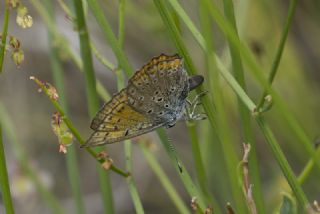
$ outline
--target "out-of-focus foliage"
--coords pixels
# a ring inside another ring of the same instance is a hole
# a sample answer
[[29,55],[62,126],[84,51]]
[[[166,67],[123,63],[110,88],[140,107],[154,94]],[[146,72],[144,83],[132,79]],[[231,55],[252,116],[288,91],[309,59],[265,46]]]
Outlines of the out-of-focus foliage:
[[[65,156],[57,152],[57,138],[50,127],[51,115],[55,110],[48,100],[38,94],[29,76],[34,76],[51,83],[53,76],[50,60],[50,39],[61,55],[67,104],[70,118],[84,137],[90,135],[90,119],[88,115],[84,76],[79,71],[82,66],[80,59],[78,35],[73,21],[75,17],[67,16],[58,1],[53,1],[58,36],[48,38],[48,30],[52,28],[38,8],[41,1],[23,1],[25,9],[10,16],[9,34],[11,39],[6,53],[11,52],[13,60],[6,54],[3,72],[0,76],[0,100],[9,119],[5,121],[0,118],[4,128],[10,119],[10,129],[13,134],[9,134],[4,130],[4,138],[9,175],[17,213],[50,213],[51,208],[43,202],[41,191],[35,189],[17,157],[12,141],[16,141],[28,157],[27,162],[39,176],[46,189],[58,198],[59,204],[69,213],[75,212],[71,190],[66,168]],[[295,14],[283,54],[273,86],[290,109],[309,138],[316,143],[320,135],[320,115],[318,111],[320,107],[320,62],[319,58],[320,54],[320,4],[318,0],[298,1]],[[249,46],[260,66],[266,71],[270,71],[279,42],[288,11],[289,1],[262,0],[254,1],[234,1],[235,16],[241,40]],[[133,1],[127,0],[125,11],[125,25],[124,52],[136,70],[151,58],[162,53],[171,54],[176,53],[176,49],[162,21],[153,1],[143,0]],[[290,198],[283,196],[283,192],[290,194],[290,189],[258,126],[253,122],[253,134],[257,149],[260,176],[266,212],[292,213],[296,205]],[[227,177],[228,173],[225,162],[225,156],[214,132],[208,121],[197,121],[196,125],[210,193],[216,198],[219,205],[224,208],[228,202],[234,203]],[[146,213],[177,213],[176,209],[167,193],[149,166],[139,146],[133,145],[132,175],[134,179]],[[283,151],[297,177],[311,158],[284,119],[283,114],[275,102],[265,116]],[[102,205],[94,159],[74,143],[79,165],[82,193],[88,213],[101,213]],[[236,96],[227,83],[221,78],[221,91],[229,128],[228,132],[240,161],[242,154],[243,135],[241,128]],[[174,127],[167,130],[170,138],[188,171],[196,182],[196,174],[189,136],[184,122],[180,122]],[[153,147],[152,152],[161,164],[184,203],[191,210],[191,199],[178,177],[155,133],[149,134]],[[134,209],[125,178],[110,172],[116,213],[133,213]],[[184,24],[171,9],[184,41],[199,73],[206,76],[207,72],[203,52]],[[92,13],[88,10],[86,19],[90,34],[91,41],[102,55],[114,65],[118,64],[112,50],[106,42]],[[320,201],[320,170],[314,166],[302,186],[311,204],[315,200]],[[117,92],[115,71],[105,68],[95,56],[94,65],[96,76],[111,94]],[[231,63],[227,41],[215,23],[211,25],[216,48],[216,54],[220,56],[227,68],[231,68]],[[100,1],[107,18],[110,22],[116,35],[118,30],[118,0]],[[257,103],[262,95],[263,89],[254,79],[244,63],[244,71],[247,83],[247,92],[250,98]],[[122,142],[107,147],[108,154],[116,165],[125,168],[125,155]],[[199,1],[191,1],[181,0],[180,3],[195,24],[200,29]],[[2,27],[4,2],[0,2],[0,30]],[[22,26],[31,28],[22,29],[15,22]],[[75,59],[68,51],[75,53]]]

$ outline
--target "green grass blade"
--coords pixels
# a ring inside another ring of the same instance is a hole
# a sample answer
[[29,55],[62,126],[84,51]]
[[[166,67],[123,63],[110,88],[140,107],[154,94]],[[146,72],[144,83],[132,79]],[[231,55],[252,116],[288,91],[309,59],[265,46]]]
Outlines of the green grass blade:
[[[179,52],[183,57],[185,61],[186,66],[189,73],[193,74],[197,73],[195,68],[183,42],[178,30],[177,29],[163,1],[159,1],[155,0],[154,2],[160,14],[163,21],[168,28],[171,37]],[[237,200],[238,209],[245,210],[245,206],[243,202],[240,202],[242,198],[242,194],[241,189],[238,183],[237,176],[237,162],[238,164],[237,158],[232,147],[229,143],[230,143],[229,139],[223,137],[227,137],[226,133],[221,134],[218,136],[223,138],[219,140],[227,140],[228,143],[224,142],[223,144],[225,153],[230,152],[226,157],[227,164],[228,168],[228,172],[233,173],[234,176],[230,175],[230,180],[232,188],[234,195],[234,200]],[[214,111],[223,110],[222,107],[216,110],[214,109],[214,105],[209,101],[208,97],[204,96],[203,103],[204,108],[207,113],[208,118],[214,128],[218,131],[218,127],[215,121],[217,119],[217,115],[223,115],[221,114],[215,114]],[[218,123],[225,121],[225,118],[221,118]],[[218,88],[215,88],[214,92],[218,92]],[[217,133],[224,130],[222,127]],[[209,70],[213,72],[213,69]],[[215,79],[214,77],[209,79]]]
[[[222,29],[224,33],[230,37],[230,41],[234,45],[240,50],[243,55],[244,52],[245,57],[244,57],[250,66],[260,83],[270,91],[272,91],[272,90],[266,82],[263,77],[258,66],[255,63],[249,50],[243,45],[239,42],[237,37],[235,33],[229,23],[225,21],[223,17],[220,13],[216,8],[212,6],[212,2],[210,2],[206,0],[206,4],[208,8],[210,11],[210,13],[218,24],[218,26]],[[290,185],[295,185],[291,187],[297,196],[298,194],[297,198],[300,198],[299,202],[304,206],[305,201],[300,199],[306,198],[300,186],[295,184],[298,184],[294,182],[289,182]],[[289,166],[289,165],[284,166],[280,165],[285,175],[288,176],[293,175],[292,171]],[[247,107],[252,107],[255,105],[252,106],[252,101],[247,100],[243,100],[246,104]],[[233,80],[229,75],[229,80],[232,80],[232,82],[236,84],[232,85],[238,87],[237,84],[235,80]],[[267,141],[271,144],[275,143],[277,141]],[[286,179],[291,180],[291,181],[295,179],[291,177]],[[240,96],[246,97],[245,93]],[[276,153],[274,157],[279,158]],[[217,65],[221,62],[217,61]],[[239,96],[238,91],[234,91],[238,94]],[[176,43],[176,39],[174,39],[175,44]],[[204,46],[204,50],[206,49]],[[271,151],[275,152],[275,150]],[[242,91],[244,90],[239,90]]]
[[294,117],[290,110],[285,103],[281,98],[270,86],[267,81],[263,76],[264,72],[262,68],[259,67],[250,51],[247,46],[240,42],[232,28],[229,23],[225,21],[223,17],[219,11],[213,3],[205,0],[213,18],[221,29],[229,39],[230,42],[240,51],[244,61],[246,62],[250,69],[249,70],[259,82],[272,96],[274,103],[277,103],[276,107],[278,107],[287,123],[291,128],[294,134],[296,134],[297,138],[303,145],[306,150],[309,154],[314,160],[319,169],[320,167],[320,157],[317,156],[312,145],[311,141],[305,133],[301,126],[298,122]]
[[9,8],[9,1],[7,0],[5,2],[4,14],[3,21],[3,27],[1,35],[0,53],[0,74],[1,74],[3,69],[3,65],[6,48],[6,43],[8,30],[9,22],[9,17],[10,13]]
[[189,133],[194,162],[195,167],[199,186],[201,190],[206,196],[206,197],[210,197],[209,189],[208,186],[208,182],[206,174],[204,165],[203,164],[201,152],[200,148],[199,136],[198,136],[196,127],[194,123],[192,122],[187,122],[188,133]]
[[[126,169],[130,174],[131,175],[127,177],[127,182],[129,189],[130,194],[135,208],[136,213],[141,214],[145,213],[144,212],[144,211],[139,194],[133,177],[132,157],[132,142],[129,140],[124,140],[124,145]],[[123,71],[117,68],[116,72],[117,78],[117,82],[118,90],[120,90],[125,87],[124,86],[125,82]],[[124,32],[122,32],[121,35],[124,36]]]
[[195,197],[196,197],[200,207],[204,211],[206,207],[206,200],[202,194],[200,192],[195,186],[189,174],[188,174],[186,169],[182,164],[178,157],[174,147],[169,141],[163,128],[161,128],[157,131],[162,143],[168,154],[171,160],[171,161],[179,175],[182,181],[190,196]]
[[118,61],[121,67],[126,73],[130,77],[134,72],[133,68],[132,68],[127,59],[125,55],[121,49],[119,42],[115,36],[107,19],[106,19],[103,11],[102,8],[96,0],[87,0],[88,4],[100,27],[105,36],[107,43],[109,44],[117,58]]
[[[80,184],[80,180],[79,169],[77,163],[77,156],[76,152],[75,145],[71,145],[73,146],[68,147],[68,152],[66,155],[66,160],[67,168],[69,179],[70,184],[75,203],[76,213],[83,214],[85,213],[85,209],[81,191]],[[54,35],[48,30],[49,38],[49,47],[51,47],[50,52],[51,50],[50,56],[51,66],[53,75],[54,83],[59,94],[59,99],[64,110],[67,112],[67,103],[65,93],[63,70],[59,56],[59,51],[54,45]],[[54,14],[51,0],[45,0],[46,6],[49,15],[50,15],[52,22],[54,22]]]
[[144,146],[141,142],[140,146],[145,158],[146,158],[149,165],[159,179],[162,185],[179,212],[180,213],[185,214],[189,214],[190,212],[175,189],[175,188],[161,167],[157,160],[154,156],[149,150],[145,144]]
[[[136,187],[133,177],[133,176],[131,173],[131,175],[127,177],[127,181],[130,193],[134,204],[135,210],[137,214],[143,214],[144,212],[144,210],[140,199],[139,194]],[[132,164],[132,145],[131,141],[127,140],[124,142],[126,161],[126,167],[127,171],[132,173],[132,169],[133,171]]]
[[15,128],[12,121],[2,103],[0,103],[0,123],[3,124],[3,129],[6,133],[9,140],[12,146],[13,153],[15,157],[18,161],[22,169],[34,184],[36,189],[40,194],[43,200],[47,205],[52,212],[53,213],[61,214],[65,213],[59,201],[45,186],[35,170],[30,166],[30,161],[26,153],[24,148],[22,148],[21,144],[18,139],[15,130]]
[[[243,129],[244,137],[244,142],[251,144],[251,150],[249,158],[249,168],[250,178],[254,186],[253,191],[253,195],[257,209],[258,213],[265,214],[265,210],[263,196],[260,178],[259,168],[259,164],[256,152],[256,142],[254,141],[252,128],[251,124],[251,120],[250,109],[249,111],[238,97],[238,107],[241,119]],[[243,67],[240,53],[235,46],[230,43],[229,45],[230,53],[232,61],[232,67],[235,78],[239,84],[244,90],[246,93],[246,86]],[[237,29],[235,17],[234,13],[234,9],[232,0],[223,0],[224,8],[227,19],[231,24],[237,34]]]
[[256,120],[262,131],[269,145],[273,152],[275,157],[285,176],[297,199],[301,205],[304,209],[308,208],[309,204],[307,198],[304,193],[298,182],[298,181],[288,163],[278,143],[277,143],[275,138],[270,128],[265,121],[265,119],[261,116],[256,118]]
[[[90,117],[93,118],[99,108],[99,104],[96,89],[96,85],[91,52],[91,47],[89,39],[89,34],[87,29],[85,17],[82,2],[78,0],[73,0],[74,4],[76,16],[76,20],[77,28],[79,35],[81,56],[82,58],[86,83],[86,89],[88,102],[89,112]],[[104,208],[104,213],[114,213],[113,201],[112,192],[111,182],[109,176],[109,172],[105,171],[99,166],[97,166],[99,176],[99,180]],[[102,151],[102,147],[96,150],[98,151]]]
[[[288,16],[287,14],[287,19],[282,34],[280,41],[279,46],[276,53],[271,69],[268,79],[268,80],[270,84],[271,85],[274,79],[278,69],[282,55],[285,45],[290,27],[293,20],[293,17],[295,13],[297,2],[297,0],[291,0],[290,2]],[[263,107],[265,100],[265,96],[267,95],[267,91],[264,91],[259,103],[257,106],[257,109],[259,109],[262,107]]]
[[[6,163],[3,140],[2,122],[0,120],[0,190],[2,194],[4,206],[8,214],[14,214],[14,209],[11,195],[6,164]],[[5,7],[3,24],[3,28],[1,36],[0,53],[0,75],[2,72],[4,59],[6,47],[6,41],[8,29],[9,21],[9,1],[5,1]]]
[[4,148],[3,140],[2,127],[1,122],[0,125],[0,189],[2,194],[4,206],[7,214],[14,214],[14,210],[13,203],[11,195],[9,182],[7,170],[6,165],[5,155]]

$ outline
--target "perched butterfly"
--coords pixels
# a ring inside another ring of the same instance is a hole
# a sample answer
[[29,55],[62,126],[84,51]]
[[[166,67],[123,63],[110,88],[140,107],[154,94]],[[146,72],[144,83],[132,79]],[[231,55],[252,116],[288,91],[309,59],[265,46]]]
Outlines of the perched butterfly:
[[120,92],[113,96],[111,100],[105,104],[92,121],[91,128],[95,131],[82,147],[87,147],[113,143],[121,141],[150,132],[160,127],[165,127],[169,128],[175,125],[176,121],[184,116],[187,119],[204,119],[203,114],[195,114],[195,109],[198,104],[197,98],[192,102],[187,101],[188,93],[202,83],[204,79],[202,75],[188,76],[184,67],[182,58],[178,55],[169,56],[163,54],[153,58],[129,79],[127,87],[121,90]]

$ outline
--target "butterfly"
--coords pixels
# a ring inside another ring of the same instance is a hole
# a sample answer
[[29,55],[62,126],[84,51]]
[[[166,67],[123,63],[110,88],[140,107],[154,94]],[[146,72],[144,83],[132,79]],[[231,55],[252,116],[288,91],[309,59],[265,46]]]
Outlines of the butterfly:
[[188,93],[204,82],[204,78],[200,75],[188,76],[183,63],[183,59],[177,54],[170,56],[163,54],[153,58],[139,70],[130,78],[126,87],[112,97],[112,99],[103,106],[93,119],[90,127],[95,131],[82,147],[88,147],[114,143],[135,137],[152,131],[160,127],[164,127],[169,128],[175,125],[176,121],[184,117],[187,119],[204,119],[202,115],[195,113],[195,108],[199,103],[196,98],[192,103],[187,100]]

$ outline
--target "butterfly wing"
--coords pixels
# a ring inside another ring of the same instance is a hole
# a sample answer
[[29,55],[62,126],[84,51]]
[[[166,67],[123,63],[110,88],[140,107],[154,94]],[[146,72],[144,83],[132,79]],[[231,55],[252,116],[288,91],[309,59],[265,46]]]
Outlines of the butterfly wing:
[[127,89],[127,93],[129,98],[129,104],[135,109],[145,115],[149,116],[160,123],[163,122],[168,122],[175,117],[176,112],[179,111],[185,101],[188,90],[188,77],[183,67],[183,59],[177,55],[169,56],[163,54],[154,58],[150,62],[145,65],[138,71],[135,74],[129,81]]
[[164,124],[156,123],[149,118],[138,112],[131,107],[128,103],[128,97],[125,89],[124,89],[114,96],[109,102],[105,104],[95,117],[92,122],[91,127],[94,131],[94,132],[87,141],[82,147],[96,146],[100,145],[113,143],[117,142],[137,136],[151,131],[159,127],[163,126]]
[[96,131],[94,132],[84,146],[94,146],[116,142],[131,138],[151,131],[162,126],[171,126],[176,120],[180,118],[184,110],[187,96],[189,91],[189,83],[187,74],[184,68],[182,58],[177,55],[169,56],[162,54],[152,59],[138,71],[134,75],[128,82],[128,86],[117,94],[107,103],[103,107],[92,121],[91,128]]

